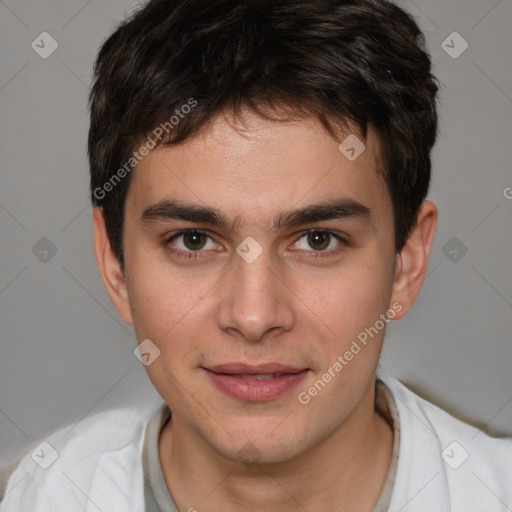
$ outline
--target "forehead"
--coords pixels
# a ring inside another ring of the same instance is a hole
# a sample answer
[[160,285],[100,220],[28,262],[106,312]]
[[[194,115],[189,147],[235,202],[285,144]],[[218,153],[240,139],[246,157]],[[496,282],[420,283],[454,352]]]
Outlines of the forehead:
[[346,198],[365,204],[374,209],[390,207],[388,193],[379,169],[378,152],[378,140],[371,126],[364,144],[356,130],[343,133],[338,140],[334,140],[316,119],[288,122],[280,122],[265,120],[255,114],[247,113],[241,120],[219,116],[198,135],[179,145],[158,147],[143,159],[132,173],[132,179],[127,198],[127,209],[135,208],[139,213],[150,205],[169,199],[180,200],[209,206],[241,220],[254,223],[280,211],[303,205]]

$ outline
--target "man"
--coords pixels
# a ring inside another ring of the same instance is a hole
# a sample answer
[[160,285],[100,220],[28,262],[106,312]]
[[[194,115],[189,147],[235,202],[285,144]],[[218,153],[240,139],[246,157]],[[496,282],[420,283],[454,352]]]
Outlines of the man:
[[512,441],[492,439],[416,396],[392,377],[376,373],[387,323],[405,316],[418,294],[425,275],[437,218],[436,206],[425,200],[430,182],[430,152],[437,136],[436,85],[420,31],[411,16],[385,0],[222,0],[214,2],[157,0],[148,3],[108,39],[99,53],[92,92],[89,145],[96,256],[105,288],[123,320],[134,325],[142,363],[165,404],[149,418],[134,410],[112,411],[86,418],[58,449],[59,459],[43,470],[27,455],[10,479],[1,511],[91,510],[114,511],[400,511],[500,511],[512,508]]

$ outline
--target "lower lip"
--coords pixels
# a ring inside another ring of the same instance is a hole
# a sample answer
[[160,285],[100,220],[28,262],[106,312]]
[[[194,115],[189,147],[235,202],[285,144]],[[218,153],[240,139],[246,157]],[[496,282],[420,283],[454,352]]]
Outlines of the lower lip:
[[308,369],[294,374],[287,374],[277,377],[263,380],[251,379],[245,379],[232,375],[216,373],[205,369],[206,372],[216,385],[216,386],[227,394],[238,399],[248,401],[260,401],[269,400],[278,397],[304,380],[309,371]]

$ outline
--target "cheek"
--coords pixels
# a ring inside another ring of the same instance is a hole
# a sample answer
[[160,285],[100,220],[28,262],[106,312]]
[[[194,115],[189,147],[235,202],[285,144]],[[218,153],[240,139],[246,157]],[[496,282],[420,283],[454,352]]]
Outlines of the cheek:
[[188,380],[190,370],[196,367],[202,353],[201,340],[201,329],[205,324],[205,313],[203,298],[208,291],[207,283],[196,282],[194,286],[189,286],[184,280],[177,277],[152,272],[147,265],[144,270],[132,278],[129,289],[136,336],[139,343],[145,339],[150,339],[159,349],[159,356],[152,364],[145,367],[148,376],[159,393],[169,403],[176,403],[183,399],[183,386],[179,384]]
[[164,249],[155,255],[155,249],[147,250],[143,247],[132,247],[129,261],[127,258],[127,284],[135,326],[143,336],[164,340],[171,332],[183,329],[182,324],[193,324],[201,310],[200,306],[203,298],[214,289],[216,282],[215,275],[211,272],[203,271],[199,272],[190,268],[180,268],[167,262]]
[[353,264],[327,277],[307,279],[304,280],[297,295],[304,298],[304,302],[318,317],[327,326],[332,337],[337,344],[348,342],[362,330],[374,324],[379,317],[387,311],[392,290],[392,275],[387,267],[382,264],[366,264],[362,258],[357,264]]

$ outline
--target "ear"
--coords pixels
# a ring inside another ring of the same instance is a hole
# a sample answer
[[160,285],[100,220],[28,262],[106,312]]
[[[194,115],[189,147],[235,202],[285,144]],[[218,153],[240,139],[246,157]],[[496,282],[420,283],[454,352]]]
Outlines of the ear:
[[96,207],[93,212],[94,240],[94,251],[97,262],[104,286],[111,300],[122,319],[129,324],[133,324],[133,322],[125,279],[125,277],[118,259],[111,248],[110,241],[107,233],[102,208]]
[[391,303],[397,302],[402,305],[402,309],[394,316],[396,320],[406,315],[414,302],[421,288],[426,272],[428,264],[428,259],[434,237],[438,214],[436,206],[431,201],[424,201],[420,207],[417,216],[416,223],[400,253],[396,257],[395,275],[393,287]]

